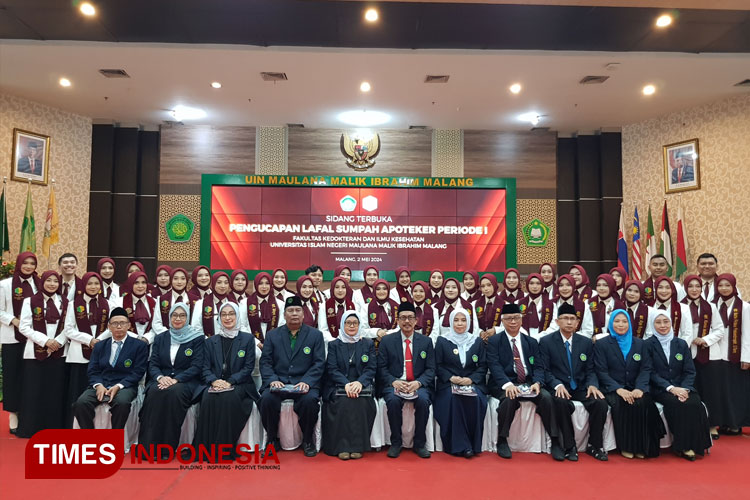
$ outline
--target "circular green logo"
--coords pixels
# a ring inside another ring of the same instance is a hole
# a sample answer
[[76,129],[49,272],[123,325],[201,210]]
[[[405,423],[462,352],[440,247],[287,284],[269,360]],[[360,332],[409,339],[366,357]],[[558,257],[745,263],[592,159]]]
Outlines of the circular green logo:
[[473,356],[472,354],[472,361],[476,363],[477,363],[479,358],[478,357],[475,353]]
[[303,349],[304,354],[309,355],[311,352],[311,348],[307,346]]
[[242,358],[245,357],[246,352],[243,350],[239,350],[238,353],[238,357]]
[[580,360],[585,362],[587,359],[587,358],[586,354],[582,353],[580,355]]
[[526,245],[530,247],[546,247],[550,232],[550,227],[538,219],[534,219],[523,227],[522,231]]
[[132,365],[132,361],[130,359],[126,359],[124,362],[124,366],[128,368]]
[[534,363],[534,358],[532,355],[529,359],[529,363],[533,365]]
[[677,353],[675,357],[678,361],[682,361],[683,359],[683,355],[681,353]]
[[361,359],[363,363],[364,361],[365,363],[369,361],[369,359],[368,355],[364,354],[366,355],[362,355]]
[[189,357],[190,355],[191,357],[193,353],[192,349],[189,348],[185,350],[185,355]]
[[168,237],[171,242],[176,242],[180,243],[189,241],[193,234],[195,225],[191,219],[182,214],[177,214],[166,222],[165,229]]
[[637,353],[633,355],[633,359],[636,361],[640,361],[641,359],[641,355]]

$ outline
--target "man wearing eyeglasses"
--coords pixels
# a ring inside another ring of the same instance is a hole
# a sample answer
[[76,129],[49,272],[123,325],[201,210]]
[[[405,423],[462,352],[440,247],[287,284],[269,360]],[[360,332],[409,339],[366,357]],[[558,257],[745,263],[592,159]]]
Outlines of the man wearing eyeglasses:
[[[382,395],[386,403],[389,424],[391,431],[391,445],[386,456],[396,459],[400,454],[402,446],[402,408],[407,396],[415,407],[415,427],[413,445],[414,452],[421,458],[430,458],[430,453],[426,448],[426,429],[434,386],[435,370],[435,362],[433,344],[429,337],[419,334],[415,335],[416,317],[415,306],[410,302],[403,302],[398,306],[397,317],[399,331],[383,336],[378,351],[378,376],[382,389]],[[416,394],[416,398],[411,398],[411,394]]]
[[507,440],[512,422],[516,412],[520,406],[520,401],[528,401],[536,404],[536,411],[542,419],[543,424],[552,441],[552,453],[554,460],[564,460],[565,456],[558,442],[558,429],[554,419],[552,398],[549,392],[542,388],[544,381],[544,368],[537,341],[531,337],[521,326],[523,317],[517,304],[508,303],[503,306],[500,317],[505,331],[490,337],[487,349],[487,359],[490,372],[489,393],[500,401],[498,412],[498,433],[497,452],[500,457],[510,459],[512,455]]
[[74,404],[73,413],[81,429],[93,429],[95,409],[99,404],[107,402],[110,406],[112,429],[124,428],[130,414],[131,404],[137,393],[137,387],[146,370],[149,354],[149,345],[128,334],[130,322],[125,308],[118,307],[113,309],[110,315],[108,326],[111,336],[97,343],[94,347],[88,366],[88,376],[90,385],[80,396]]

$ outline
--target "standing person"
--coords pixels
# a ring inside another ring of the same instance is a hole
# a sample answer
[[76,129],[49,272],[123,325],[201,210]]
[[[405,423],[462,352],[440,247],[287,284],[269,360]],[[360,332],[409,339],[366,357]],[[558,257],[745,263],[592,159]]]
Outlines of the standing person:
[[642,283],[637,280],[628,280],[625,285],[624,297],[626,310],[630,317],[633,328],[633,335],[637,338],[644,338],[645,333],[649,325],[650,308],[641,300],[644,296],[644,288]]
[[469,315],[469,333],[473,333],[479,330],[478,322],[472,304],[460,297],[460,288],[457,279],[453,278],[448,278],[444,283],[443,292],[443,296],[441,300],[431,305],[438,317],[438,325],[437,334],[442,335],[449,333],[451,328],[450,323],[450,315],[456,308],[460,307],[466,310]]
[[616,298],[624,302],[624,286],[628,276],[625,270],[619,266],[611,269],[608,273],[613,277],[615,284],[615,292]]
[[[691,314],[688,305],[678,302],[675,284],[668,276],[661,276],[655,280],[654,284],[655,288],[655,300],[650,311],[652,316],[656,310],[665,310],[670,316],[672,322],[672,326],[677,335],[690,344],[692,342]],[[644,338],[650,337],[654,333],[648,328],[644,334]]]
[[323,304],[325,301],[325,297],[321,288],[323,281],[324,274],[322,268],[315,264],[313,264],[305,270],[305,275],[309,276],[312,282],[314,289],[314,296],[317,304]]
[[415,331],[421,334],[433,338],[435,341],[438,335],[432,336],[432,332],[437,328],[438,318],[436,313],[430,304],[427,303],[429,291],[429,285],[423,281],[417,281],[412,286],[412,293],[414,300],[416,318]]
[[247,327],[246,331],[254,336],[260,343],[259,347],[262,348],[267,333],[277,327],[283,325],[284,319],[277,302],[271,293],[271,276],[265,272],[261,272],[256,275],[254,279],[254,284],[255,292],[246,299],[240,303],[240,308],[241,316],[246,315]]
[[338,329],[340,333],[328,346],[328,353],[323,396],[322,431],[324,452],[344,460],[361,458],[363,453],[370,450],[370,438],[376,415],[376,405],[374,399],[374,386],[377,369],[376,351],[372,340],[362,337],[362,323],[357,312],[351,309],[342,313]]
[[[314,430],[318,419],[321,382],[325,368],[325,349],[322,333],[313,327],[303,323],[304,313],[303,303],[299,295],[286,299],[284,315],[286,323],[268,333],[260,361],[260,367],[263,383],[261,390],[260,410],[262,422],[266,432],[266,444],[274,444],[276,450],[281,449],[278,430],[281,404],[284,399],[294,399],[294,408],[303,436],[302,448],[306,457],[314,457],[317,453],[314,437]],[[294,385],[294,392],[283,390],[288,385]]]
[[565,302],[575,308],[577,317],[579,321],[576,332],[580,332],[583,321],[591,322],[591,312],[584,302],[575,295],[575,280],[570,274],[562,274],[557,281],[557,294],[553,302],[557,311]]
[[[191,307],[194,308],[196,302],[203,299],[206,295],[211,293],[211,274],[209,268],[201,265],[193,269],[191,275],[191,279],[192,287],[188,290],[188,295],[190,298]],[[191,322],[196,316],[191,308]]]
[[465,271],[462,278],[463,284],[463,290],[461,293],[461,298],[472,304],[481,297],[482,293],[480,289],[479,278],[478,272],[474,270]]
[[156,306],[157,301],[148,294],[148,283],[146,274],[140,271],[136,271],[129,276],[124,286],[129,292],[121,298],[119,306],[124,308],[128,314],[130,330],[134,334],[141,340],[149,344],[153,342],[155,334],[152,328],[153,316]]
[[102,279],[103,284],[102,293],[107,300],[111,302],[116,301],[120,296],[120,288],[118,284],[114,282],[115,268],[114,260],[108,257],[100,258],[97,264],[97,269],[98,273]]
[[304,317],[303,323],[313,328],[317,328],[320,305],[315,296],[315,288],[311,277],[304,275],[297,279],[296,286],[297,293],[296,295],[300,300],[302,304]]
[[379,270],[374,266],[367,266],[363,271],[365,283],[362,287],[354,292],[353,297],[353,301],[361,317],[363,318],[367,317],[369,304],[375,297],[374,283],[379,279]]
[[[655,254],[650,258],[649,265],[650,277],[644,280],[644,296],[643,300],[648,306],[653,306],[656,300],[655,291],[657,278],[666,277],[669,270],[668,263],[665,257],[660,254]],[[683,299],[685,295],[684,290],[679,283],[675,283],[676,297],[678,301]]]
[[40,290],[33,296],[24,300],[20,320],[19,331],[26,339],[23,355],[23,377],[20,410],[21,417],[17,433],[19,437],[31,438],[39,430],[64,428],[65,420],[65,361],[63,357],[66,340],[64,333],[64,319],[67,309],[67,299],[60,296],[60,278],[58,272],[49,270],[42,273]]
[[602,274],[597,277],[596,284],[596,295],[589,299],[588,305],[591,315],[584,319],[584,322],[581,328],[581,333],[587,337],[597,339],[599,335],[607,334],[607,327],[610,315],[615,310],[625,309],[625,305],[619,298],[616,292],[616,287],[614,278],[608,274]]
[[[246,272],[243,270],[234,270],[230,276],[230,280],[232,292],[230,293],[233,295],[235,303],[240,304],[243,299],[249,297],[250,293],[248,289],[249,288],[249,284]],[[269,278],[268,277],[270,283],[270,276]]]
[[480,281],[480,288],[482,295],[475,303],[475,307],[479,331],[480,338],[485,341],[502,330],[501,316],[503,304],[502,298],[498,294],[499,285],[495,276],[491,274],[484,274]]
[[[219,308],[224,304],[228,302],[233,302],[234,297],[230,295],[231,291],[229,277],[225,272],[219,272],[212,275],[210,293],[206,293],[203,298],[195,302],[191,319],[191,326],[201,331],[206,337],[210,337],[214,335],[218,324],[218,316]],[[240,322],[239,315],[236,321]]]
[[144,265],[139,261],[136,260],[129,262],[126,267],[127,277],[128,277],[134,273],[139,271],[145,273],[145,271],[146,273]]
[[58,259],[58,265],[59,271],[62,281],[62,288],[61,293],[71,302],[76,294],[81,294],[84,285],[76,275],[78,263],[76,255],[72,253],[63,253]]
[[398,324],[399,330],[383,338],[377,355],[378,363],[378,377],[387,409],[388,419],[391,432],[391,444],[387,453],[388,458],[397,458],[400,454],[402,446],[402,409],[407,397],[413,403],[415,408],[413,450],[420,458],[430,458],[431,454],[426,448],[426,431],[435,379],[435,356],[432,342],[423,335],[414,335],[414,326],[416,322],[416,313],[412,303],[407,302],[400,305],[398,316]]
[[694,388],[695,370],[689,345],[684,340],[675,337],[669,314],[665,311],[659,309],[652,318],[651,330],[655,333],[646,342],[652,362],[652,369],[650,381],[652,398],[664,406],[664,414],[673,438],[672,448],[675,453],[690,461],[694,461],[697,455],[703,456],[705,450],[712,446],[707,415],[700,397]]
[[397,319],[399,304],[393,300],[389,298],[389,286],[388,282],[382,279],[378,279],[374,284],[375,294],[375,300],[371,301],[368,306],[367,313],[368,324],[366,326],[363,333],[367,338],[373,338],[376,349],[378,348],[380,342],[385,335],[397,331]]
[[523,290],[521,288],[520,274],[516,268],[510,268],[505,271],[503,282],[503,289],[500,296],[504,304],[509,303],[517,304],[524,296]]
[[593,296],[593,291],[589,283],[589,279],[585,269],[580,265],[577,264],[570,267],[568,274],[574,279],[574,292],[575,296],[585,303]]
[[403,302],[413,302],[413,299],[411,289],[411,274],[407,267],[401,266],[396,269],[395,272],[397,280],[396,286],[390,290],[389,298],[399,304]]
[[330,297],[321,306],[318,317],[318,329],[323,333],[325,341],[329,342],[340,336],[341,332],[340,327],[344,313],[355,309],[351,296],[351,290],[343,277],[339,276],[332,280],[329,292]]
[[532,337],[538,340],[548,333],[556,313],[554,303],[546,297],[543,291],[543,280],[540,274],[533,273],[528,276],[526,281],[527,295],[518,302],[520,308],[523,314],[523,321],[522,326]]
[[436,269],[431,271],[429,281],[430,291],[430,295],[427,300],[428,304],[433,305],[435,304],[443,298],[443,288],[445,279],[443,271]]
[[718,261],[715,255],[710,253],[703,253],[697,257],[697,265],[698,271],[701,281],[701,295],[708,303],[715,302],[719,295],[716,293],[718,270]]
[[594,369],[593,345],[590,339],[575,332],[579,323],[574,306],[564,303],[559,309],[556,321],[559,330],[551,333],[540,340],[539,347],[545,374],[545,386],[553,395],[554,410],[560,433],[560,442],[566,459],[573,461],[578,460],[574,429],[571,417],[575,410],[574,401],[580,401],[589,415],[589,437],[586,453],[601,461],[605,461],[609,458],[603,446],[603,431],[608,411],[608,405],[601,391]]
[[24,300],[34,296],[41,288],[40,280],[36,273],[37,263],[37,257],[31,252],[23,252],[17,255],[13,276],[0,281],[0,339],[2,358],[3,402],[3,409],[10,413],[9,426],[11,434],[16,434],[19,423],[18,414],[20,410],[23,380],[23,366],[24,350],[26,346],[26,338],[19,330],[21,314]]
[[596,371],[600,386],[610,407],[617,445],[622,455],[627,459],[638,458],[655,457],[659,455],[659,441],[666,433],[657,409],[649,393],[652,364],[648,349],[644,341],[633,336],[629,315],[623,310],[615,310],[610,317],[608,328],[609,336],[598,340],[594,345],[594,355]]
[[[341,277],[346,283],[349,288],[349,299],[352,300],[354,291],[351,288],[351,284],[350,284],[352,276],[351,269],[348,265],[338,265],[334,270],[334,278]],[[328,300],[331,296],[331,289],[329,288],[328,290],[324,290],[324,297]]]
[[204,338],[200,331],[193,329],[189,323],[189,305],[186,301],[172,304],[168,313],[168,332],[155,338],[148,365],[149,380],[146,386],[146,395],[140,413],[140,426],[138,443],[148,449],[150,445],[166,444],[174,450],[178,448],[181,429],[188,410],[192,404],[195,391],[201,384],[204,361]]
[[482,445],[483,424],[487,407],[486,387],[487,370],[486,351],[482,339],[476,334],[468,333],[469,313],[460,307],[453,310],[450,316],[451,331],[438,339],[435,348],[436,371],[437,377],[434,415],[440,426],[440,432],[444,450],[453,455],[469,458],[481,453]]
[[539,273],[542,277],[544,285],[543,292],[548,298],[554,302],[555,298],[557,295],[557,287],[556,283],[557,279],[555,268],[551,263],[542,263],[539,269]]
[[283,311],[284,306],[286,299],[294,295],[295,294],[286,288],[288,280],[287,274],[285,270],[277,267],[273,272],[272,276],[273,294],[277,302],[280,311]]
[[184,303],[190,305],[190,300],[186,290],[188,275],[186,270],[182,268],[176,268],[171,271],[170,291],[160,297],[154,310],[152,315],[153,319],[152,326],[153,331],[157,335],[168,330],[169,320],[169,313],[173,305],[179,303]]
[[150,288],[150,295],[155,299],[167,294],[171,291],[171,278],[172,268],[167,265],[159,265],[156,270],[155,282]]

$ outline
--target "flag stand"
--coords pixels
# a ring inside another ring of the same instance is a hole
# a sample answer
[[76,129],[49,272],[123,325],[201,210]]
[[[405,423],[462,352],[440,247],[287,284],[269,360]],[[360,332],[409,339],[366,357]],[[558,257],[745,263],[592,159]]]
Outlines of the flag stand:
[[[2,256],[2,260],[6,260],[6,252],[4,249],[7,244],[9,248],[9,241],[5,241],[5,235],[7,227],[0,231],[0,253]],[[3,179],[4,207],[3,206],[4,215],[4,219],[3,224],[7,218],[7,207],[8,191],[7,176],[4,176]],[[8,249],[7,254],[8,260],[10,257],[10,251]]]

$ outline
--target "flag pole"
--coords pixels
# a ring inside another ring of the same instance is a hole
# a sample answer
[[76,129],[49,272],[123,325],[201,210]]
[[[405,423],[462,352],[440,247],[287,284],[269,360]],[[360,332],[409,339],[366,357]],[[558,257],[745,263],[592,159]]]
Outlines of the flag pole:
[[[8,193],[7,176],[3,176],[3,182],[4,204],[3,209],[5,220],[7,220],[7,205]],[[7,243],[9,247],[9,242],[5,242],[5,235],[7,227],[0,233],[0,251],[4,259],[6,253],[4,249]],[[8,249],[8,258],[10,258],[10,252]]]

